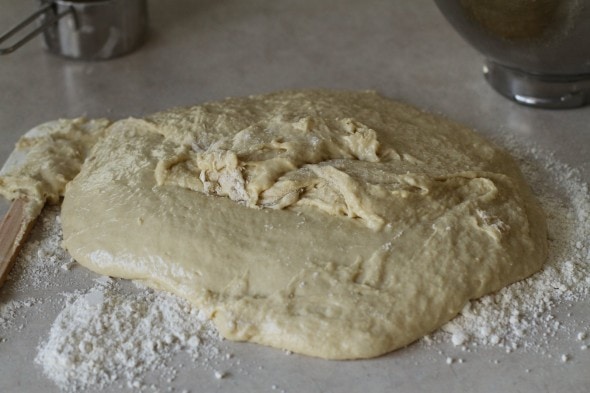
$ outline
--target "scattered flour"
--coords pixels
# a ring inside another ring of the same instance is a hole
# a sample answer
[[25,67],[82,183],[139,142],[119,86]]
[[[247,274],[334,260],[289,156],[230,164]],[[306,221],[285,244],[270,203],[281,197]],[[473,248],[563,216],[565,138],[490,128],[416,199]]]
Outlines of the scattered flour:
[[210,322],[188,303],[171,295],[146,289],[131,294],[116,286],[117,282],[105,277],[86,293],[69,294],[66,306],[53,323],[48,338],[41,346],[35,360],[43,369],[44,373],[62,389],[69,391],[85,390],[89,387],[103,388],[113,383],[123,384],[130,388],[141,388],[145,384],[143,378],[150,372],[157,370],[163,371],[163,377],[170,381],[174,379],[175,370],[165,366],[176,353],[186,352],[194,362],[202,357],[208,360],[222,356],[218,347],[219,337]]
[[40,216],[27,241],[23,246],[8,277],[8,283],[13,290],[20,291],[28,291],[32,288],[37,289],[46,289],[55,286],[55,278],[59,273],[58,267],[65,264],[72,266],[75,262],[66,251],[61,248],[62,235],[61,231],[60,210],[58,206],[52,205],[46,207]]
[[7,329],[13,326],[14,322],[18,315],[21,309],[31,307],[40,302],[40,300],[35,298],[28,298],[22,301],[12,300],[5,303],[0,303],[0,328]]
[[45,302],[44,297],[30,297],[31,290],[38,289],[46,289],[54,285],[56,272],[56,265],[60,260],[72,260],[60,247],[61,237],[61,227],[59,223],[59,208],[55,206],[48,206],[40,217],[30,235],[29,240],[24,244],[4,285],[4,289],[0,294],[0,333],[0,342],[7,341],[6,335],[8,329],[20,331],[26,326],[26,311]]

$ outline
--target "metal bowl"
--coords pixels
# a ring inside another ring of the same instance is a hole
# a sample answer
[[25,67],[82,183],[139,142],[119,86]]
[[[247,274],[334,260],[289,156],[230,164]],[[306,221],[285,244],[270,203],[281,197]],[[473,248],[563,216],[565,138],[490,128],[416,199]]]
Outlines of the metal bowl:
[[489,83],[501,94],[522,104],[547,108],[571,108],[590,104],[590,0],[435,0],[436,4],[450,23],[468,42],[485,56],[484,74]]

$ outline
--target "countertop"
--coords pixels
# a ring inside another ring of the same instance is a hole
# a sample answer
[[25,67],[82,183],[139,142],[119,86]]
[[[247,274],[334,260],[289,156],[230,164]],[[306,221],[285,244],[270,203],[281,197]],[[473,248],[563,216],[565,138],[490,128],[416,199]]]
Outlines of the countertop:
[[[524,107],[505,99],[489,88],[482,75],[482,56],[464,42],[442,16],[432,1],[372,0],[360,2],[347,0],[253,1],[225,0],[150,0],[150,29],[148,41],[136,52],[120,58],[99,62],[70,61],[45,52],[38,38],[11,55],[0,57],[0,164],[5,161],[20,136],[35,125],[61,117],[108,117],[114,119],[144,115],[158,110],[224,98],[294,88],[319,87],[345,89],[370,89],[467,124],[489,137],[506,132],[554,153],[555,159],[579,169],[583,181],[590,181],[590,107],[572,110],[541,110]],[[457,356],[458,348],[443,344],[430,351],[414,345],[378,359],[354,362],[331,362],[294,355],[286,356],[283,352],[250,344],[226,343],[248,372],[217,381],[209,371],[197,370],[181,373],[170,387],[180,390],[244,392],[283,390],[287,392],[495,392],[586,392],[590,390],[590,350],[564,365],[557,358],[561,347],[576,345],[565,338],[547,351],[557,354],[553,358],[519,351],[507,354],[490,347],[465,355],[465,364],[445,365],[446,356]],[[19,332],[0,332],[11,339],[0,345],[0,392],[58,392],[33,361],[37,343],[46,336],[52,321],[32,315]],[[0,31],[4,31],[35,9],[33,1],[3,0],[0,15]],[[590,308],[587,302],[573,306],[580,326],[588,326]],[[71,288],[91,276],[81,273],[63,284]],[[58,297],[64,286],[36,296]],[[0,291],[0,302],[9,300],[12,294]],[[0,212],[5,211],[7,202],[0,203]]]

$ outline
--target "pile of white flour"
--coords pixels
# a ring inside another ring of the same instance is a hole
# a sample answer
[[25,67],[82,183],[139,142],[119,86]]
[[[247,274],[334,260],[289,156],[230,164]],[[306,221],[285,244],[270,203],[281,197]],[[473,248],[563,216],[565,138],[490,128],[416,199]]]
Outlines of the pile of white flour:
[[[221,353],[218,336],[213,326],[202,317],[198,311],[181,299],[142,288],[128,289],[121,282],[104,277],[88,284],[89,290],[65,294],[65,305],[40,345],[36,359],[45,375],[65,390],[104,388],[113,385],[141,390],[146,387],[145,376],[157,369],[168,383],[174,379],[176,370],[166,364],[178,353],[186,353],[194,361],[201,358],[203,367],[209,367],[213,377],[222,378],[226,375],[210,365],[229,355]],[[505,288],[497,293],[469,303],[460,315],[437,332],[421,341],[427,348],[434,342],[451,342],[455,345],[469,348],[486,345],[499,346],[509,352],[516,349],[543,351],[545,340],[568,328],[555,315],[556,306],[561,303],[587,299],[590,291],[590,201],[588,189],[576,171],[552,159],[550,155],[534,149],[515,150],[511,153],[519,158],[524,173],[547,213],[550,239],[550,255],[546,267],[533,277]],[[29,287],[41,289],[50,287],[55,274],[72,274],[68,270],[76,265],[59,246],[61,239],[58,207],[46,208],[35,230],[37,234],[22,250],[7,285],[14,290],[24,292]],[[18,313],[45,301],[28,297],[26,300],[0,303],[0,328],[14,327]],[[580,341],[580,348],[586,350],[589,331],[565,332]],[[568,361],[568,355],[564,354],[562,360]],[[511,147],[515,143],[503,143]]]
[[184,350],[194,362],[201,356],[209,358],[220,355],[219,350],[215,345],[219,339],[212,325],[185,301],[164,293],[157,293],[148,289],[132,294],[120,290],[112,279],[106,277],[96,280],[98,284],[85,294],[68,295],[67,304],[54,322],[47,339],[40,348],[35,361],[43,367],[45,373],[63,389],[72,390],[83,389],[89,386],[101,388],[115,382],[122,382],[133,389],[143,387],[143,377],[149,372],[159,368],[164,370],[164,377],[171,380],[174,376],[174,369],[164,367],[174,354]]

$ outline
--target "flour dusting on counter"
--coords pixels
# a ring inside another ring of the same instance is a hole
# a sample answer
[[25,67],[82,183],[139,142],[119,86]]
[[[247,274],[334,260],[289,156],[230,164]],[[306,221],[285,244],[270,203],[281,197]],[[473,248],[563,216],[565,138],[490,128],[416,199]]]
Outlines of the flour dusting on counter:
[[62,237],[59,207],[54,205],[45,206],[44,211],[39,217],[29,239],[23,246],[9,275],[8,285],[15,290],[22,291],[28,291],[32,288],[37,289],[47,289],[55,286],[55,278],[60,272],[60,266],[71,266],[75,262],[61,246]]
[[53,323],[47,340],[41,346],[35,361],[42,366],[45,374],[63,389],[73,391],[90,387],[103,388],[113,383],[123,384],[130,388],[141,388],[144,384],[143,378],[150,372],[158,369],[170,383],[174,378],[176,370],[165,366],[176,353],[186,352],[194,363],[201,358],[206,361],[222,356],[220,349],[215,344],[220,342],[216,332],[205,318],[187,302],[166,293],[158,293],[148,289],[132,294],[122,292],[111,278],[104,277],[96,280],[97,284],[87,293],[68,294],[66,306]]
[[68,254],[60,247],[61,237],[61,227],[59,223],[59,206],[48,206],[41,215],[31,233],[28,241],[24,244],[4,285],[5,290],[4,294],[13,294],[0,300],[0,343],[8,340],[7,336],[9,331],[22,331],[27,325],[27,317],[30,311],[47,301],[46,296],[38,296],[32,297],[31,293],[38,289],[47,289],[55,286],[55,279],[59,272],[59,263],[73,263]]
[[[40,302],[40,300],[35,298],[28,298],[21,301],[12,300],[5,303],[0,304],[0,328],[5,329],[11,328],[14,324],[14,322],[21,309],[31,307]],[[4,340],[1,336],[0,340]]]

